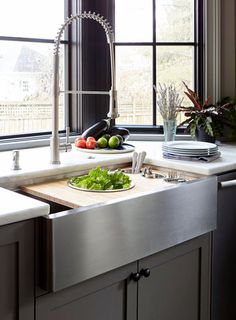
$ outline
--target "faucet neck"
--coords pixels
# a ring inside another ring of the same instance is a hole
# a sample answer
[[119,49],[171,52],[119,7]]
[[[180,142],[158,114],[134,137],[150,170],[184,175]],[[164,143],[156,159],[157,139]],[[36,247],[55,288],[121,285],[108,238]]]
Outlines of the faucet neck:
[[109,111],[107,116],[112,119],[118,118],[117,103],[117,96],[115,78],[115,65],[114,42],[114,33],[111,26],[104,17],[99,14],[84,11],[83,13],[79,14],[72,15],[66,19],[66,20],[59,30],[55,39],[54,51],[53,74],[54,74],[53,81],[53,96],[52,119],[52,136],[50,144],[51,152],[51,163],[56,164],[60,163],[59,156],[59,147],[60,149],[58,129],[59,125],[59,96],[60,92],[59,83],[59,64],[60,46],[61,38],[66,27],[70,25],[74,21],[81,19],[90,19],[96,21],[101,25],[105,32],[109,46],[110,58],[111,80],[111,89],[109,93],[110,96]]

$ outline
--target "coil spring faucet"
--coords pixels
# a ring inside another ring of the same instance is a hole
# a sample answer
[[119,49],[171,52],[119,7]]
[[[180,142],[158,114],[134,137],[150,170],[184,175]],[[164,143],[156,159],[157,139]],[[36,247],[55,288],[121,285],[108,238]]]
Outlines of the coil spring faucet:
[[[54,59],[53,64],[53,86],[52,129],[52,136],[50,142],[51,160],[51,164],[60,164],[59,150],[63,150],[65,145],[60,146],[59,139],[58,129],[59,125],[59,97],[60,93],[73,94],[104,94],[109,95],[110,99],[109,106],[109,111],[107,115],[108,118],[113,119],[118,118],[117,101],[117,94],[115,82],[115,68],[114,45],[114,33],[112,28],[105,18],[99,14],[84,11],[83,13],[79,14],[72,15],[66,19],[66,20],[59,30],[55,39],[55,42],[53,55]],[[98,22],[103,28],[106,34],[107,42],[109,46],[110,58],[111,82],[111,88],[109,92],[103,91],[60,91],[59,84],[59,65],[60,43],[62,35],[66,27],[75,21],[80,19],[90,19]],[[66,143],[67,148],[69,152],[68,144]]]

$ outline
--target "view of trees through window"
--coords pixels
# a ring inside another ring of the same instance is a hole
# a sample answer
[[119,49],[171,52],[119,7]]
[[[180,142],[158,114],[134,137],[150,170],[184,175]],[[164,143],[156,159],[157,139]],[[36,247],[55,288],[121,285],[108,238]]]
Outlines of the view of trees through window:
[[[116,121],[117,124],[140,125],[162,125],[162,120],[156,107],[153,85],[164,84],[174,84],[182,96],[184,89],[182,81],[186,82],[190,87],[194,88],[196,56],[195,22],[195,0],[114,0],[115,6],[115,38],[117,87],[118,93],[118,105],[120,116]],[[54,38],[57,33],[59,27],[64,20],[66,5],[69,6],[70,1],[60,0],[42,0],[38,1],[24,0],[13,0],[11,1],[2,1],[0,7],[0,136],[16,135],[51,131],[52,95],[52,74]],[[65,58],[65,50],[68,42],[64,41],[61,52],[60,67],[60,87],[64,89]],[[64,129],[66,115],[64,99],[64,95],[61,95],[60,106],[60,130]]]
[[[0,135],[3,136],[39,132],[51,131],[52,95],[52,74],[53,44],[54,38],[60,25],[64,20],[64,0],[42,0],[38,1],[24,0],[14,0],[10,1],[2,1],[0,7],[0,96]],[[64,118],[65,114],[64,109],[63,96],[60,105],[60,129],[65,129]],[[61,69],[61,86],[63,86],[63,75],[64,69],[63,50],[62,48]]]
[[[184,87],[181,81],[185,81],[190,87],[194,88],[194,69],[195,59],[194,48],[195,44],[194,33],[195,14],[194,5],[194,0],[124,0],[115,1],[115,11],[116,55],[117,77],[118,103],[120,116],[115,122],[119,124],[142,125],[158,125],[162,124],[162,119],[157,109],[156,118],[153,117],[153,110],[156,108],[153,84],[174,84],[178,90],[181,96],[184,96]],[[181,121],[179,114],[178,121]]]

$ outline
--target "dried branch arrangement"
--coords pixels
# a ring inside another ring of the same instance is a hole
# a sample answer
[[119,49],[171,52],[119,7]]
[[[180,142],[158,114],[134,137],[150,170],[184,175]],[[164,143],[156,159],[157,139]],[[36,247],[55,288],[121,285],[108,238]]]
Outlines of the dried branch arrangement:
[[184,99],[180,97],[174,85],[172,84],[168,85],[164,84],[162,86],[159,82],[158,86],[158,90],[154,84],[154,89],[156,92],[156,102],[161,115],[164,120],[175,120],[177,116],[177,108],[180,107],[183,100]]

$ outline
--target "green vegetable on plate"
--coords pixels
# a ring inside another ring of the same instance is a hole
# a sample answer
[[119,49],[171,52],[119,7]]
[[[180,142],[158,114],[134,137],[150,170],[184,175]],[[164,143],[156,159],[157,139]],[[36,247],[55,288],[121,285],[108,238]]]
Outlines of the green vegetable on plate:
[[106,138],[104,137],[102,137],[98,139],[97,142],[97,147],[102,148],[106,148],[108,144],[108,142]]
[[124,189],[129,188],[131,184],[131,180],[130,177],[119,170],[111,171],[107,169],[102,169],[99,167],[96,168],[89,171],[88,175],[81,176],[77,177],[72,177],[69,179],[69,183],[73,186],[84,189],[93,190],[111,190]]
[[113,136],[109,139],[108,144],[111,149],[115,149],[119,147],[120,145],[120,140],[117,136]]

